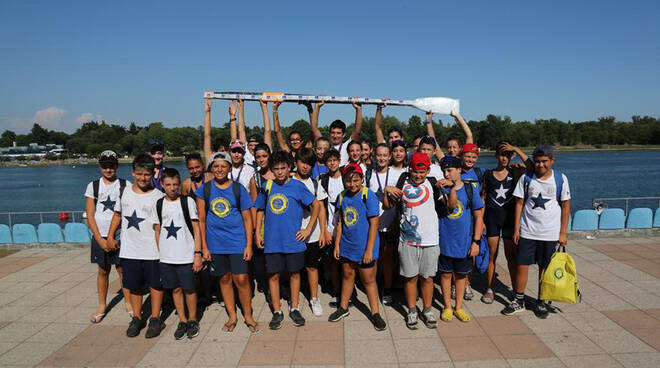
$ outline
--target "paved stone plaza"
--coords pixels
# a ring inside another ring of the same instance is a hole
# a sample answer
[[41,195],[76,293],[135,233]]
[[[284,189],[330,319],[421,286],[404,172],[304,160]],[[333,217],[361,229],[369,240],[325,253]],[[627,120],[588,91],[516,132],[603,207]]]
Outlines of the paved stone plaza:
[[[331,309],[327,305],[328,296],[323,293],[324,317],[313,317],[304,298],[302,311],[307,321],[306,327],[294,328],[287,317],[281,331],[271,331],[266,328],[272,314],[261,293],[256,294],[252,304],[264,333],[250,336],[241,320],[234,333],[222,333],[221,328],[228,316],[217,303],[206,309],[201,319],[201,333],[196,339],[175,341],[172,335],[179,321],[173,312],[166,318],[167,327],[158,339],[144,339],[144,329],[138,337],[131,339],[124,336],[129,320],[122,301],[114,292],[120,288],[114,272],[108,300],[118,302],[99,325],[90,325],[89,318],[96,308],[96,265],[89,264],[89,249],[27,249],[0,259],[0,366],[55,366],[59,367],[144,366],[285,366],[472,367],[632,367],[660,367],[660,238],[617,238],[570,241],[567,250],[576,259],[583,296],[582,302],[574,305],[560,304],[563,313],[553,314],[546,320],[538,320],[530,310],[510,317],[500,315],[508,293],[503,285],[496,288],[497,299],[491,306],[481,303],[482,281],[475,280],[475,299],[465,303],[474,320],[468,323],[440,321],[437,329],[431,330],[421,325],[417,331],[407,330],[401,307],[382,307],[381,313],[388,323],[387,330],[377,333],[360,309],[352,307],[350,316],[340,323],[326,322]],[[498,260],[499,279],[509,286],[504,256],[502,251]],[[531,281],[526,295],[536,295],[536,283]],[[439,292],[433,309],[438,316],[441,305]],[[366,296],[359,291],[358,299],[366,304]],[[529,274],[532,281],[538,276],[535,271]]]

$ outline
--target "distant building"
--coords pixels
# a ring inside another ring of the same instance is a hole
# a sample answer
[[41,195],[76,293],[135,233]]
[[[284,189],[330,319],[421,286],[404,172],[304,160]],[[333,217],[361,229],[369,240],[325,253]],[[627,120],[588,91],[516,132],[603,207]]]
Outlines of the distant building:
[[36,143],[31,143],[27,146],[17,146],[15,141],[12,146],[8,147],[0,147],[0,156],[5,157],[17,157],[21,156],[34,157],[44,157],[50,152],[54,150],[56,154],[60,154],[64,151],[63,145],[49,144],[43,145],[39,145]]

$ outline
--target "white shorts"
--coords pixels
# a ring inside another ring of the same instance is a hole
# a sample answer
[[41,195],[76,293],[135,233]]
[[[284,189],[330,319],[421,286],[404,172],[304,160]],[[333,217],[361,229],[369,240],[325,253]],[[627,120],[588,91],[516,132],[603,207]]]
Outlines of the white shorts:
[[438,265],[438,260],[440,253],[440,249],[438,245],[419,247],[421,246],[413,246],[400,242],[398,248],[400,264],[400,274],[405,277],[410,278],[420,275],[425,278],[436,276]]

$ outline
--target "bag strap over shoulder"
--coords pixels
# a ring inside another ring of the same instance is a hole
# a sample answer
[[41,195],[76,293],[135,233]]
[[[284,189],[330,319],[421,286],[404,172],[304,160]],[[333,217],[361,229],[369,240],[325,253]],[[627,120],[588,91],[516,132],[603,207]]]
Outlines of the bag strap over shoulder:
[[164,197],[160,197],[156,202],[156,210],[159,223],[160,224],[162,224],[162,212]]
[[[191,234],[194,238],[194,233],[193,229],[192,222],[190,215],[188,203],[188,196],[184,195],[180,195],[180,201],[184,219],[189,230]],[[162,202],[161,204],[161,212],[162,210]],[[160,221],[160,216],[159,219]]]

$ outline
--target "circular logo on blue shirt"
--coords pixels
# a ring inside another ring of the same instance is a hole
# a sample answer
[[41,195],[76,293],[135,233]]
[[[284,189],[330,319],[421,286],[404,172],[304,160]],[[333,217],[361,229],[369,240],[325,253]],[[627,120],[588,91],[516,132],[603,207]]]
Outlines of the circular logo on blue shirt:
[[284,195],[280,193],[279,193],[272,195],[269,200],[269,205],[272,213],[276,214],[280,214],[286,211],[286,210],[288,206],[288,198]]
[[452,212],[448,216],[448,218],[452,219],[456,219],[461,217],[464,211],[463,203],[461,201],[457,201],[457,205]]
[[356,224],[359,218],[359,215],[357,211],[354,207],[350,206],[346,207],[343,211],[344,214],[343,219],[345,224],[350,227]]
[[221,218],[222,218],[226,217],[229,213],[231,208],[231,206],[229,202],[226,198],[222,197],[218,197],[212,201],[211,206],[212,212],[217,216]]

